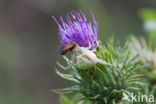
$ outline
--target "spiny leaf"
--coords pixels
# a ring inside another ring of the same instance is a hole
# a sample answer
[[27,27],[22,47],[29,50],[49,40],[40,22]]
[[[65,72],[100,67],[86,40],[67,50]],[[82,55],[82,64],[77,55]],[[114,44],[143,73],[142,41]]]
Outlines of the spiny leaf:
[[69,74],[65,74],[61,73],[57,70],[56,69],[56,73],[64,79],[71,81],[75,83],[80,84],[79,80],[76,79],[72,76],[74,75]]
[[82,92],[80,93],[86,92],[90,92],[92,90],[88,89],[84,89],[74,88],[65,88],[63,89],[53,90],[57,92],[67,93],[71,94],[69,93],[73,93]]
[[132,84],[143,86],[147,86],[145,85],[147,84],[136,81],[133,81],[135,82],[129,82],[128,85],[134,85]]
[[137,90],[135,91],[142,90],[140,88],[136,87],[128,87],[127,90]]

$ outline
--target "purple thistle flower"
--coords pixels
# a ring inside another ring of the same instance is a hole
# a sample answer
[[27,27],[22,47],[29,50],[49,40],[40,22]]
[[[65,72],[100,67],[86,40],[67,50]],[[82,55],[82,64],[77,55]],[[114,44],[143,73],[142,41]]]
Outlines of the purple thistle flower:
[[67,12],[66,19],[67,22],[66,23],[63,19],[61,15],[60,18],[60,19],[62,23],[62,26],[61,26],[53,15],[52,17],[55,21],[57,24],[59,28],[59,32],[58,34],[60,42],[64,45],[71,41],[72,41],[78,44],[79,46],[84,47],[88,47],[90,42],[91,46],[91,49],[93,49],[98,46],[99,46],[99,43],[97,39],[98,32],[98,28],[97,23],[91,10],[91,15],[93,19],[93,28],[90,22],[88,24],[85,14],[80,10],[79,12],[77,11],[72,10],[69,14]]

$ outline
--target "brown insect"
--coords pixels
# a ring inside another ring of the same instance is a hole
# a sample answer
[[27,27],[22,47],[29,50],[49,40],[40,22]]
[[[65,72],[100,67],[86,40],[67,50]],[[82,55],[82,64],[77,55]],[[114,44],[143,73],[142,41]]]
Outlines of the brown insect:
[[71,51],[76,45],[76,43],[72,41],[70,41],[70,42],[62,46],[59,52],[61,55],[67,54],[66,53],[70,50]]

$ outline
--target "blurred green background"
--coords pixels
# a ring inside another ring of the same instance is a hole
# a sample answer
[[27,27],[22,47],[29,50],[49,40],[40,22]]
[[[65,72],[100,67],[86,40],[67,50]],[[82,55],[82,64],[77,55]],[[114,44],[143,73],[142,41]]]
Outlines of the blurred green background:
[[55,16],[57,19],[61,15],[65,16],[66,13],[73,9],[79,10],[80,9],[85,13],[91,21],[90,10],[94,12],[95,17],[99,24],[99,39],[104,42],[113,36],[115,40],[119,40],[121,43],[125,41],[127,36],[131,34],[138,36],[145,36],[146,34],[143,28],[143,22],[138,12],[144,8],[156,8],[156,0],[0,0],[0,104],[60,104],[58,95],[52,92],[51,93],[51,89],[62,88],[69,85],[68,83],[55,74],[54,66],[56,67],[55,61],[57,60],[61,61],[60,56],[58,52],[60,44],[57,38],[57,34],[58,30],[56,23],[51,19],[51,16]]

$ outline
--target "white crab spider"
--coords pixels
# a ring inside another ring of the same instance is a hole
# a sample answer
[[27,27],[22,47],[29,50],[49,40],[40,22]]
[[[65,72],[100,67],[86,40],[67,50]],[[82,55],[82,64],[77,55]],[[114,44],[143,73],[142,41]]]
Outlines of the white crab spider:
[[[62,47],[60,52],[61,52],[62,55],[66,53],[69,49],[71,52],[71,59],[72,63],[68,66],[66,67],[62,66],[58,61],[57,64],[57,65],[64,69],[68,69],[72,67],[74,65],[79,69],[87,69],[92,68],[95,64],[99,63],[112,66],[113,65],[109,64],[103,60],[99,59],[94,52],[96,50],[91,51],[93,50],[89,50],[91,47],[90,43],[88,48],[84,47],[81,47],[75,43],[71,41],[71,42],[68,43]],[[66,59],[64,60],[66,60],[70,61],[64,56],[62,56]]]

